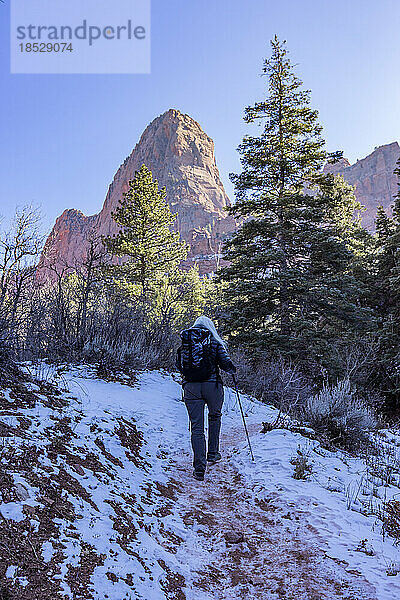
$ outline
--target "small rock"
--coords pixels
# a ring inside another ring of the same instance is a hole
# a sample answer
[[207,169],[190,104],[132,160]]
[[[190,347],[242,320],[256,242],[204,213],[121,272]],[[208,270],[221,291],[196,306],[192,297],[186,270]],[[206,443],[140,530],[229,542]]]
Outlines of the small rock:
[[368,556],[375,556],[375,552],[374,549],[371,544],[369,544],[367,539],[362,539],[359,543],[356,549],[354,549],[358,552],[364,553]]
[[23,512],[27,515],[31,517],[36,517],[36,513],[35,508],[29,505],[23,505]]
[[22,484],[20,483],[16,483],[14,487],[15,487],[16,494],[18,498],[21,502],[27,500],[30,496],[28,489]]
[[244,534],[241,532],[237,532],[231,531],[233,532],[227,532],[224,537],[225,537],[226,542],[230,544],[237,544],[245,541]]
[[81,465],[77,464],[74,464],[73,467],[76,472],[80,475],[82,476],[85,475],[85,472]]
[[386,572],[387,576],[397,576],[399,572],[399,565],[398,565],[395,563],[391,563],[388,567]]
[[260,586],[265,584],[265,580],[263,577],[257,576],[253,576],[249,579],[249,583],[250,583],[254,586]]
[[51,499],[45,496],[42,496],[41,500],[46,504],[50,505],[54,503],[54,500]]
[[274,425],[272,423],[266,422],[262,422],[262,431],[261,429],[260,433],[267,433],[273,430],[274,429]]

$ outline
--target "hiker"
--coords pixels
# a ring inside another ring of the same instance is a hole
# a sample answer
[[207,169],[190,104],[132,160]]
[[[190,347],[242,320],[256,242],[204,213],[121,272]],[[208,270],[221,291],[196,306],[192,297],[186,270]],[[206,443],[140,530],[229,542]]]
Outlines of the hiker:
[[[191,440],[194,456],[193,464],[194,468],[193,476],[199,481],[203,481],[206,468],[207,461],[212,464],[222,459],[219,450],[219,439],[221,423],[221,414],[224,397],[224,390],[219,368],[231,374],[236,373],[236,368],[227,354],[225,343],[218,334],[214,324],[211,319],[201,315],[190,328],[181,332],[182,344],[177,353],[176,366],[183,376],[183,397],[189,416],[191,427]],[[206,442],[204,432],[204,410],[206,403],[208,407],[208,451],[206,456]]]

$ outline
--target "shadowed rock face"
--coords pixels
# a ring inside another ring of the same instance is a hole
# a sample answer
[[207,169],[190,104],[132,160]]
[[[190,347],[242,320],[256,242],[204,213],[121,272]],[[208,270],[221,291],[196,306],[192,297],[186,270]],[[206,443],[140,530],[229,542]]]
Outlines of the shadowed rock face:
[[362,222],[367,229],[374,230],[377,207],[381,204],[388,215],[391,215],[393,199],[398,190],[397,178],[393,173],[400,154],[400,147],[396,141],[376,148],[371,154],[351,165],[347,159],[342,159],[333,165],[326,165],[324,171],[340,174],[351,184],[355,186],[355,193],[357,198],[366,209],[362,216]]
[[181,237],[190,244],[190,252],[186,267],[197,263],[202,274],[216,270],[218,256],[223,240],[236,229],[235,219],[227,215],[226,208],[231,204],[224,190],[215,161],[213,141],[191,117],[171,108],[149,124],[132,152],[118,170],[109,188],[102,210],[96,215],[87,217],[80,211],[73,209],[66,210],[57,220],[47,241],[40,263],[41,279],[51,272],[45,268],[52,264],[59,271],[63,266],[81,262],[86,253],[89,237],[116,233],[116,226],[111,216],[135,172],[144,164],[150,169],[161,187],[166,186],[167,199],[173,212],[177,214],[176,227],[181,232]]

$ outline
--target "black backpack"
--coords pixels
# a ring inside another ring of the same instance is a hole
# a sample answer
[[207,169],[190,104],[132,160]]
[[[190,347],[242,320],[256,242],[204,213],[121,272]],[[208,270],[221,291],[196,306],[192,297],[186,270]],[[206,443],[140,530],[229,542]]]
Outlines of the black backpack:
[[177,359],[176,363],[179,370],[182,374],[187,382],[196,382],[207,381],[212,375],[215,369],[212,357],[212,347],[211,345],[212,335],[209,331],[198,328],[193,328],[182,331],[181,336],[182,344],[177,353]]

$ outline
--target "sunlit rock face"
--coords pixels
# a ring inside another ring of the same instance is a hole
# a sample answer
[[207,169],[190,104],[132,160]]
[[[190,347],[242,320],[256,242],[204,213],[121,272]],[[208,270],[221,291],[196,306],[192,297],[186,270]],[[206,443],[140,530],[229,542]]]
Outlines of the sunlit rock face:
[[390,216],[394,196],[398,190],[397,179],[393,172],[400,154],[400,147],[396,141],[376,148],[371,154],[351,165],[347,159],[343,159],[332,165],[325,165],[325,171],[342,175],[346,181],[355,186],[355,193],[359,201],[366,209],[362,216],[362,222],[367,229],[374,230],[377,208],[380,204]]
[[[55,274],[81,263],[86,255],[89,239],[116,233],[116,225],[111,216],[135,172],[144,164],[150,169],[161,187],[165,186],[170,207],[177,216],[175,227],[190,246],[188,259],[183,266],[187,268],[196,263],[202,274],[213,273],[221,262],[222,243],[238,228],[235,219],[227,214],[230,201],[221,182],[215,159],[213,141],[191,117],[173,108],[152,121],[143,133],[137,145],[119,168],[110,186],[101,211],[97,215],[85,216],[80,210],[68,209],[58,218],[48,239],[40,262],[39,279],[54,278]],[[397,180],[393,172],[400,154],[400,148],[397,142],[375,148],[371,154],[353,164],[344,158],[335,164],[325,166],[325,172],[339,173],[351,184],[355,186],[356,197],[367,208],[361,217],[366,228],[373,230],[377,207],[381,204],[390,216],[394,196],[398,190]]]
[[51,276],[51,272],[81,262],[86,254],[89,238],[116,232],[116,225],[111,216],[135,172],[144,164],[150,169],[161,187],[166,186],[167,199],[172,210],[177,215],[176,226],[182,238],[190,244],[189,256],[184,266],[198,265],[202,274],[215,271],[220,261],[220,253],[223,242],[236,228],[235,220],[227,214],[226,208],[231,204],[221,182],[215,159],[213,141],[191,117],[174,109],[170,110],[153,120],[145,130],[131,154],[119,168],[109,188],[102,210],[96,215],[86,216],[78,210],[68,209],[58,218],[48,239],[40,263],[40,278]]

